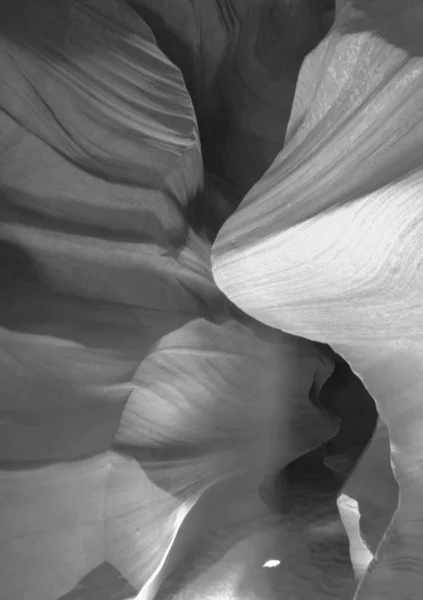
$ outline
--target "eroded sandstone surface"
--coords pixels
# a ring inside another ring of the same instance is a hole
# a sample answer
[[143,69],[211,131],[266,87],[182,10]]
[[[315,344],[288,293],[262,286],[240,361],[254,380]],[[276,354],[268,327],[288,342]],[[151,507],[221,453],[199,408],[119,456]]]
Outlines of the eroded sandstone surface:
[[[335,500],[374,430],[377,416],[371,396],[339,354],[351,357],[328,338],[299,327],[295,312],[270,327],[262,312],[239,300],[246,286],[251,303],[261,295],[247,286],[245,262],[224,284],[218,270],[226,258],[227,236],[244,235],[243,225],[233,226],[260,194],[292,176],[292,198],[302,190],[295,175],[300,157],[317,197],[327,199],[313,175],[314,156],[346,112],[341,104],[332,120],[318,126],[343,83],[342,74],[351,81],[344,95],[354,100],[353,85],[365,77],[371,61],[350,72],[324,62],[341,37],[348,57],[373,43],[340,36],[344,21],[339,10],[333,30],[334,7],[328,2],[265,0],[130,0],[4,0],[0,8],[0,597],[5,600],[150,600],[161,598],[251,600],[352,598],[356,588],[348,538]],[[363,508],[362,536],[374,552],[397,504],[397,487],[390,468],[387,430],[380,421],[372,446],[344,488]],[[404,57],[403,78],[395,79],[399,87],[417,86],[419,62],[411,70]],[[318,141],[301,156],[290,150],[316,130]],[[309,286],[295,306],[309,300],[315,266],[310,261]],[[287,302],[298,293],[293,281],[280,294]],[[376,51],[382,82],[385,46],[375,45]],[[329,149],[318,164],[333,166],[335,151]],[[335,325],[324,309],[317,324]],[[343,172],[351,170],[358,158],[353,153]],[[403,148],[419,148],[418,134]],[[224,222],[215,245],[213,278],[211,259],[213,242]],[[350,179],[344,176],[337,188],[342,194]],[[294,162],[282,178],[285,157]],[[287,197],[278,187],[278,202]]]

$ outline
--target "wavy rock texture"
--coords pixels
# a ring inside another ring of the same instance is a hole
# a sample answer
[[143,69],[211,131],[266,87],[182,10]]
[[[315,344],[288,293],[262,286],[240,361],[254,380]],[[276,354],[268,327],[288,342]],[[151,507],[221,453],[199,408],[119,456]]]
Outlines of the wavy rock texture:
[[223,200],[217,204],[215,191],[211,202],[204,200],[199,209],[203,223],[215,233],[250,188],[265,172],[282,147],[293,99],[298,72],[305,56],[324,36],[331,21],[331,2],[327,0],[303,0],[292,2],[280,0],[175,0],[171,4],[165,0],[131,0],[131,5],[150,26],[162,50],[182,71],[197,114],[206,172],[206,183],[223,194]]
[[421,458],[423,348],[422,279],[422,246],[423,124],[421,112],[423,71],[421,30],[423,10],[419,2],[365,2],[350,0],[339,12],[333,29],[317,49],[307,57],[300,74],[284,150],[219,233],[214,247],[213,272],[219,287],[244,311],[265,323],[308,338],[328,343],[348,361],[376,402],[379,414],[389,429],[392,466],[400,489],[399,505],[376,555],[376,560],[362,582],[356,596],[361,600],[421,598],[423,533]]
[[[297,533],[306,531],[318,546],[328,529],[343,542],[336,518],[317,529],[297,523],[295,531],[281,527],[273,534],[276,515],[259,499],[259,486],[293,459],[334,436],[339,423],[310,402],[333,370],[333,363],[312,343],[269,329],[238,313],[217,288],[210,273],[210,243],[191,230],[187,207],[203,185],[203,164],[194,109],[180,71],[159,49],[150,29],[131,8],[114,1],[21,0],[0,6],[1,238],[0,359],[1,392],[0,485],[0,595],[3,600],[39,600],[140,597],[149,600],[191,547],[197,554],[189,580],[196,581],[191,597],[203,598],[223,584],[239,595],[260,576],[262,588],[254,596],[277,597],[281,570],[274,580],[262,566],[279,547],[289,548],[287,594],[292,594],[307,565],[308,548]],[[323,569],[316,568],[303,586],[302,597],[309,598]],[[333,598],[343,595],[342,581],[336,582]],[[94,588],[104,578],[108,590]]]

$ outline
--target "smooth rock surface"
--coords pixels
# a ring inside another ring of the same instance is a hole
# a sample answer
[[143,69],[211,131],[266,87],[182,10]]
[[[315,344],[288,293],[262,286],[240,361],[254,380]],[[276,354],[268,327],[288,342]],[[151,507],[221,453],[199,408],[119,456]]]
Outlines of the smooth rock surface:
[[398,508],[377,553],[375,562],[357,591],[357,600],[417,599],[421,598],[423,531],[421,460],[423,353],[422,273],[423,239],[421,199],[422,188],[423,124],[420,108],[422,98],[423,48],[420,34],[423,14],[420,2],[366,2],[350,0],[338,12],[334,27],[322,43],[307,57],[300,74],[284,149],[223,227],[214,245],[213,268],[215,280],[228,297],[247,313],[269,325],[328,344],[350,364],[376,402],[378,413],[389,429],[392,465],[401,492]]
[[[158,47],[150,29],[129,6],[112,0],[19,2],[2,2],[0,9],[0,122],[1,126],[0,319],[1,436],[0,443],[0,592],[1,600],[79,598],[141,594],[145,600],[152,596],[190,546],[190,517],[198,502],[197,523],[191,531],[203,535],[207,501],[214,507],[216,524],[224,523],[224,547],[210,561],[226,569],[235,562],[243,572],[268,556],[262,556],[267,543],[272,552],[281,541],[278,533],[266,529],[276,516],[258,497],[262,479],[273,477],[290,461],[334,436],[339,422],[311,404],[311,390],[318,394],[334,363],[310,342],[267,328],[235,310],[217,288],[210,273],[210,243],[194,231],[188,218],[188,205],[203,187],[203,167],[196,117],[181,72]],[[287,535],[286,547],[301,542],[297,533]],[[98,584],[102,574],[110,588],[105,593]],[[250,551],[250,536],[258,540]],[[196,565],[198,577],[206,569]],[[346,554],[346,576],[351,574]]]

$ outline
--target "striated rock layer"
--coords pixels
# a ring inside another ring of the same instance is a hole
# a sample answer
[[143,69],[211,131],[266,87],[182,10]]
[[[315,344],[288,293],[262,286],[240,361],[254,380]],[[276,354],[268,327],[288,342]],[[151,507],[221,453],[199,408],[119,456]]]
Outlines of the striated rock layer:
[[[107,584],[115,574],[127,594],[150,600],[188,548],[200,548],[191,540],[210,521],[211,543],[196,558],[196,597],[204,598],[217,585],[230,585],[235,596],[251,573],[261,571],[276,546],[267,533],[277,517],[259,498],[259,486],[295,458],[334,436],[338,423],[310,403],[311,390],[318,394],[334,363],[310,342],[270,329],[240,314],[216,287],[210,272],[210,243],[192,231],[187,208],[203,183],[202,158],[194,109],[179,69],[160,51],[149,27],[131,8],[116,1],[17,0],[0,3],[0,181],[1,199],[0,232],[0,597],[4,600],[56,600],[61,597],[87,599],[93,591],[88,586],[104,576]],[[297,536],[291,533],[285,540],[289,549]],[[305,593],[314,588],[310,577]]]
[[130,4],[151,28],[161,49],[182,71],[196,111],[201,138],[207,184],[224,196],[218,203],[215,191],[211,200],[201,207],[202,224],[212,229],[214,234],[252,186],[265,172],[283,145],[299,70],[304,57],[324,36],[330,24],[333,1],[329,0],[202,0],[130,0]]
[[[375,400],[380,417],[389,429],[392,466],[399,486],[399,505],[376,553],[376,559],[362,581],[356,596],[360,600],[420,599],[423,586],[423,524],[421,471],[423,414],[423,306],[421,300],[423,289],[423,207],[423,121],[420,107],[423,100],[423,8],[419,2],[351,0],[340,4],[334,27],[320,45],[306,59],[300,73],[284,149],[220,231],[213,249],[214,279],[227,296],[245,312],[271,326],[329,344],[348,361]],[[392,501],[387,497],[387,515],[392,508]]]

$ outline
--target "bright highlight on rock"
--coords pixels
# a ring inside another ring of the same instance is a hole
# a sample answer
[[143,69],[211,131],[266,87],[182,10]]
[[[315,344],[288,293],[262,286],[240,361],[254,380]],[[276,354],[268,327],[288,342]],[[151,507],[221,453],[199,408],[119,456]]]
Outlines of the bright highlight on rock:
[[269,568],[276,567],[280,565],[280,561],[279,560],[271,559],[273,560],[269,560],[264,563],[263,567]]

